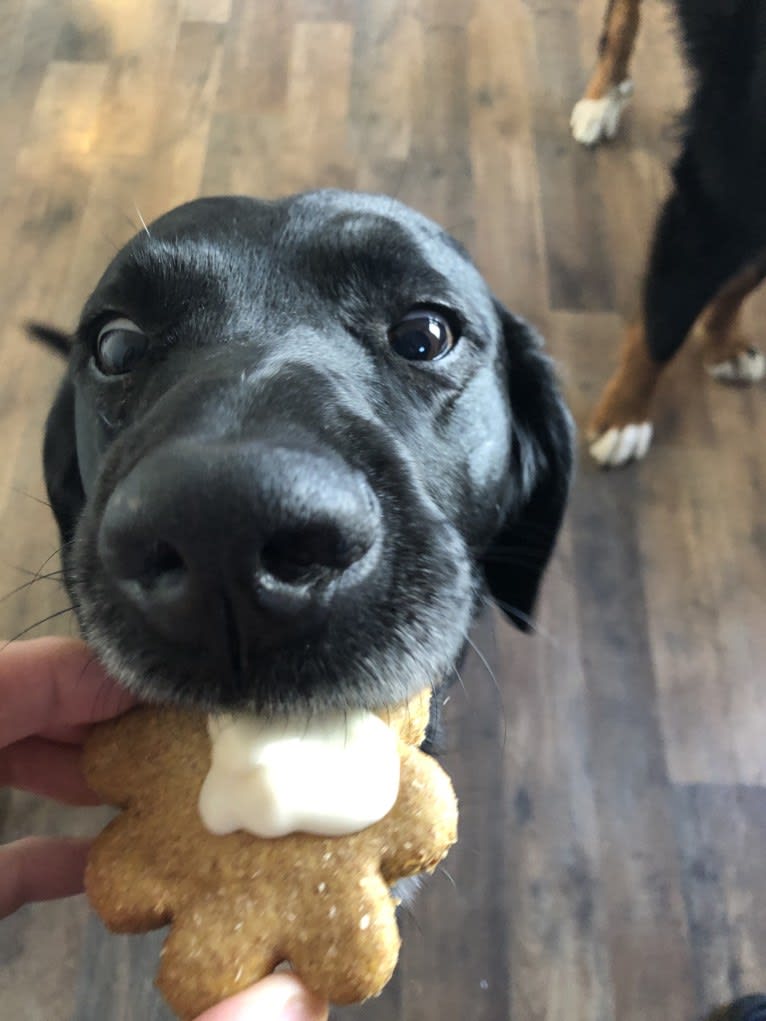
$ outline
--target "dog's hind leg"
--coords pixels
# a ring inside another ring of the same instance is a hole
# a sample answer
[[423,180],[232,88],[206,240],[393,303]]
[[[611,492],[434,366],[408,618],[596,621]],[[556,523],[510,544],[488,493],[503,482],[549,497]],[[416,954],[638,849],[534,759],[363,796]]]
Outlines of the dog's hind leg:
[[575,139],[585,145],[592,146],[604,139],[613,139],[618,130],[622,113],[632,94],[633,86],[628,74],[629,63],[634,47],[640,20],[640,0],[609,0],[598,48],[598,60],[587,86],[583,97],[574,107],[570,121],[571,130]]
[[592,456],[602,466],[615,467],[645,456],[651,440],[650,407],[653,394],[663,369],[680,348],[698,317],[725,283],[741,267],[757,257],[737,230],[730,231],[698,189],[684,159],[679,165],[677,181],[681,182],[664,206],[656,229],[645,287],[642,322],[627,332],[618,369],[606,387],[592,415],[587,433]]
[[742,306],[745,300],[766,276],[766,251],[725,284],[700,318],[695,331],[702,343],[704,364],[709,374],[718,381],[735,384],[750,384],[760,381],[766,374],[766,357],[743,336],[740,323]]

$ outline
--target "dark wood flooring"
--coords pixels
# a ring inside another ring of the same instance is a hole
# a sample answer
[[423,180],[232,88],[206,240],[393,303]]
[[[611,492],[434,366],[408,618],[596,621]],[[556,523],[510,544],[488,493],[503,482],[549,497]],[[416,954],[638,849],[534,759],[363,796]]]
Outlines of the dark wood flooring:
[[[648,1],[635,66],[638,96],[617,142],[593,154],[574,145],[567,117],[590,63],[601,14],[601,0],[4,0],[0,5],[0,435],[0,592],[11,592],[45,561],[54,570],[56,537],[43,495],[39,463],[41,427],[61,366],[25,339],[19,325],[27,316],[69,325],[112,251],[147,219],[196,194],[239,191],[269,196],[323,184],[387,191],[440,220],[470,248],[501,298],[542,327],[560,364],[572,407],[581,424],[613,362],[622,316],[634,312],[647,235],[663,191],[684,84],[665,5]],[[462,840],[404,923],[405,947],[398,975],[380,1001],[341,1016],[376,1021],[696,1021],[713,1005],[766,985],[766,530],[766,394],[721,388],[708,381],[691,347],[666,376],[657,402],[657,442],[646,464],[606,476],[582,459],[564,534],[545,589],[537,638],[521,637],[494,616],[482,621],[474,637],[490,668],[474,657],[451,701],[448,764],[462,800]],[[107,937],[80,899],[25,909],[0,925],[0,1018],[143,1021],[167,1017],[151,987],[158,940]],[[8,791],[0,792],[0,838],[31,832],[91,832],[99,813],[66,810]],[[0,632],[11,637],[67,606],[54,579],[38,581],[0,603]],[[747,323],[757,337],[766,307],[762,294],[751,301]],[[67,632],[72,618],[64,612],[33,632]]]

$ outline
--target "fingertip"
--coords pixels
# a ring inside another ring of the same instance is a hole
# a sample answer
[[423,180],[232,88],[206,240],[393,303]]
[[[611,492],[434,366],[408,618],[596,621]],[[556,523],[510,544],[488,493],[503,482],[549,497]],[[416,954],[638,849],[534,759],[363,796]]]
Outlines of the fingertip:
[[308,990],[292,972],[282,972],[270,976],[248,989],[204,1012],[196,1021],[326,1021],[329,1009],[326,1003]]

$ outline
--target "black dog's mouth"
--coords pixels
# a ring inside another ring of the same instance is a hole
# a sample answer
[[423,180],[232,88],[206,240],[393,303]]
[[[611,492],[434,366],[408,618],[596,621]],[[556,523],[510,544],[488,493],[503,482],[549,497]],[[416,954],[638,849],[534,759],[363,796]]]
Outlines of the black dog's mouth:
[[[402,594],[393,596],[388,605],[337,609],[317,632],[258,651],[246,642],[233,620],[228,625],[232,632],[225,659],[218,647],[199,644],[193,650],[164,646],[115,602],[102,595],[91,596],[100,585],[73,584],[82,632],[108,670],[129,689],[148,702],[178,704],[210,711],[248,711],[268,715],[363,708],[371,710],[400,704],[425,687],[438,687],[450,673],[464,643],[472,612],[471,600],[459,596],[455,586],[416,605]],[[410,603],[408,616],[391,626],[391,603]],[[468,569],[460,573],[462,582],[468,582]]]

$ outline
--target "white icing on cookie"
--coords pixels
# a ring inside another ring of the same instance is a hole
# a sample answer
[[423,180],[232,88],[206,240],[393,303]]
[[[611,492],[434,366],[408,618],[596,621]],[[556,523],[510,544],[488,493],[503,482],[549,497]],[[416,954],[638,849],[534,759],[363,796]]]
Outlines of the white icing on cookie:
[[396,735],[379,717],[365,711],[353,711],[303,719],[262,719],[249,715],[209,717],[208,728],[212,744],[211,766],[199,795],[199,811],[206,829],[220,835],[243,829],[261,837],[277,837],[298,831],[328,836],[334,836],[358,832],[383,818],[395,804],[399,787],[400,760]]

